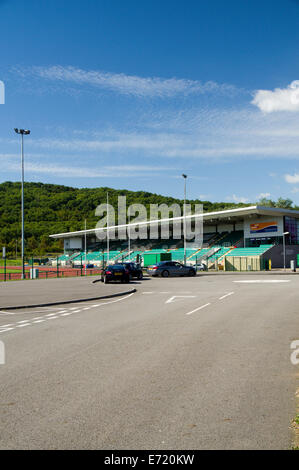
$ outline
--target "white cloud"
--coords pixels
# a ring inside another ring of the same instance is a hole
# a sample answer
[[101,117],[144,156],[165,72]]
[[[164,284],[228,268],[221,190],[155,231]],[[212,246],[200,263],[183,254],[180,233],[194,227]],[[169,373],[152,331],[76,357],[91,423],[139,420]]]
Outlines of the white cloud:
[[269,192],[265,193],[261,193],[257,196],[257,200],[259,200],[265,198],[269,198],[271,195],[271,193],[267,193]]
[[285,180],[287,183],[294,184],[299,183],[299,173],[296,173],[293,175],[288,174],[284,175]]
[[89,71],[74,67],[51,66],[47,67],[34,66],[26,68],[14,68],[13,71],[24,77],[30,76],[53,81],[73,84],[93,86],[125,95],[130,95],[138,97],[156,97],[165,98],[174,96],[180,94],[185,95],[211,93],[218,93],[231,94],[239,91],[235,86],[227,84],[221,84],[211,81],[203,83],[199,81],[195,80],[171,78],[167,79],[158,77],[143,77],[118,73],[114,73],[99,71]]
[[260,110],[266,113],[269,113],[277,111],[299,111],[299,80],[294,80],[286,89],[277,88],[273,91],[269,90],[257,90],[255,93],[254,99],[252,100],[252,104],[256,105]]
[[226,200],[231,201],[238,203],[248,203],[249,201],[249,199],[245,197],[241,197],[234,194],[232,196],[228,196],[226,199]]

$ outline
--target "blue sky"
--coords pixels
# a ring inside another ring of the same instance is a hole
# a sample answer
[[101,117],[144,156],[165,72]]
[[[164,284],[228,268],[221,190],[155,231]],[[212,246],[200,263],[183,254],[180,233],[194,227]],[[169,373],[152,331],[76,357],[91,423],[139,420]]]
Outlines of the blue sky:
[[32,133],[26,140],[26,180],[48,182],[80,187],[105,186],[135,190],[145,190],[181,198],[183,191],[182,171],[188,175],[188,197],[213,200],[254,202],[261,196],[274,198],[289,197],[299,204],[299,81],[299,0],[230,0],[226,1],[180,0],[69,0],[0,0],[0,79],[5,83],[5,104],[0,106],[0,181],[18,181],[20,177],[19,139],[13,132],[14,127],[30,128]]

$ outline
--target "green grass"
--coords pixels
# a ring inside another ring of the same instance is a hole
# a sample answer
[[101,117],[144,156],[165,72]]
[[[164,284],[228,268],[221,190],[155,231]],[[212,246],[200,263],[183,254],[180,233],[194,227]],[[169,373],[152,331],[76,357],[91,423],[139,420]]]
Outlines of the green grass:
[[[6,265],[9,266],[20,266],[22,265],[22,261],[21,259],[13,260],[7,259],[6,261]],[[4,261],[2,258],[0,261],[0,266],[4,267]]]
[[[21,271],[21,269],[7,269],[6,272],[7,274],[12,273],[20,273]],[[0,274],[4,274],[4,268],[0,268]]]

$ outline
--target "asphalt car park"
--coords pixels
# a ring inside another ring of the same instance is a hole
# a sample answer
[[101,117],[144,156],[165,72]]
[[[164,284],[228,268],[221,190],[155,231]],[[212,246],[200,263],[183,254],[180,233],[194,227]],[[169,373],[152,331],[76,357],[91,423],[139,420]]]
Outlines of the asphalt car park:
[[[0,367],[1,418],[4,431],[0,437],[0,448],[132,449],[290,449],[293,445],[291,422],[296,414],[296,390],[298,386],[298,368],[290,361],[291,345],[299,329],[299,319],[297,314],[299,277],[289,275],[215,275],[203,274],[192,278],[161,279],[149,278],[134,282],[137,292],[116,298],[65,305],[5,312],[0,309],[0,339],[5,344],[6,360]],[[68,289],[77,289],[78,282],[67,281]],[[119,284],[111,285],[108,290],[118,289]]]

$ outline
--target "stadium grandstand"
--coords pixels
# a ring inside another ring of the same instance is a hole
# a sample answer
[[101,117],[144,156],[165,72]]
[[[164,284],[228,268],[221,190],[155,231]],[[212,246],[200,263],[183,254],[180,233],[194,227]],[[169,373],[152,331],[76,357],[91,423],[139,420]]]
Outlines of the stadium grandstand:
[[[246,207],[215,212],[210,212],[188,216],[194,221],[196,217],[201,217],[203,222],[202,243],[189,243],[186,252],[187,264],[197,265],[203,263],[209,268],[228,270],[268,269],[270,260],[270,267],[275,268],[283,267],[284,260],[283,249],[285,244],[286,264],[288,268],[292,259],[296,260],[299,253],[299,211],[254,205]],[[184,258],[184,240],[164,239],[155,240],[147,239],[130,240],[110,240],[109,249],[106,241],[97,240],[97,234],[98,228],[75,232],[55,234],[49,236],[56,239],[64,239],[64,255],[60,256],[58,261],[61,265],[78,266],[85,263],[100,266],[107,263],[127,262],[131,261],[143,263],[143,256],[148,253],[159,255],[163,253],[171,253],[171,260],[183,262]],[[140,223],[124,225],[131,230],[134,225],[140,227]],[[141,222],[149,227],[151,222]]]

